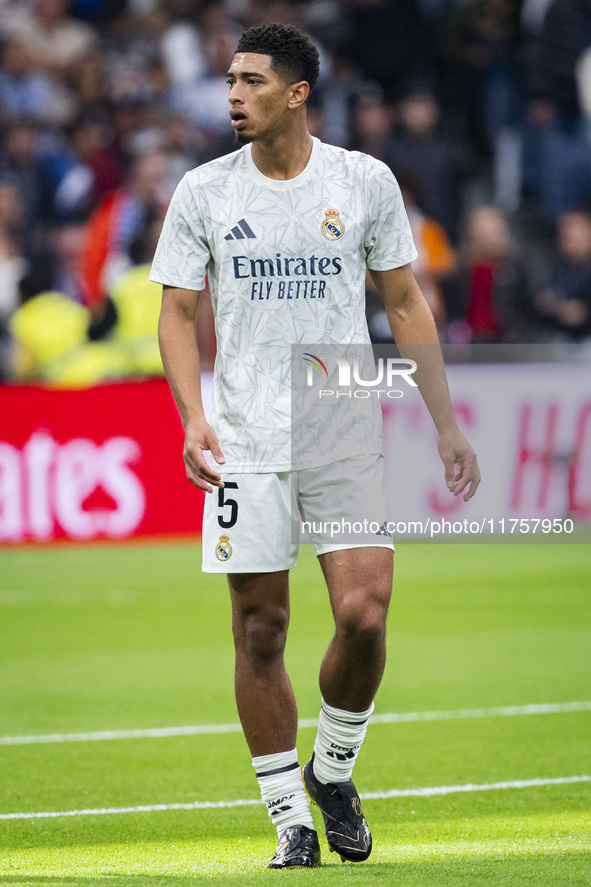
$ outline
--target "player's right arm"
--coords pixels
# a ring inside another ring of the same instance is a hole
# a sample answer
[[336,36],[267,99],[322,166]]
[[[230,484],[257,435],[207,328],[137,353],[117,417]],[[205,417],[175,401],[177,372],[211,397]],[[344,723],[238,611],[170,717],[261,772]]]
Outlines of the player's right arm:
[[201,394],[199,353],[195,333],[195,318],[202,292],[164,285],[161,311],[159,319],[159,341],[164,370],[179,410],[185,431],[185,439],[183,455],[187,477],[196,487],[212,493],[213,486],[224,487],[220,474],[210,467],[205,458],[205,451],[209,450],[218,464],[225,461],[215,432],[205,419]]

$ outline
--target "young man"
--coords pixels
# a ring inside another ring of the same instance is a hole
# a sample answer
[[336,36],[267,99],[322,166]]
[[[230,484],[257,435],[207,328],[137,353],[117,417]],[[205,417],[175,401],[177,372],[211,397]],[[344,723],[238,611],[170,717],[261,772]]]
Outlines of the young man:
[[[344,859],[363,861],[371,852],[371,837],[351,775],[384,669],[386,620],[392,585],[393,545],[381,535],[371,544],[332,544],[326,539],[314,539],[330,597],[336,629],[319,671],[322,702],[314,755],[300,776],[296,747],[297,709],[283,657],[289,614],[288,571],[298,555],[291,528],[291,492],[293,487],[304,519],[323,503],[329,474],[332,493],[344,502],[363,502],[366,489],[382,490],[381,457],[374,446],[351,453],[349,458],[332,465],[330,455],[311,469],[292,470],[290,443],[290,347],[299,343],[369,343],[364,311],[364,285],[366,264],[382,296],[397,343],[438,343],[432,316],[408,265],[416,255],[398,187],[388,168],[372,158],[322,144],[310,136],[306,124],[306,99],[318,76],[318,54],[308,39],[294,28],[271,25],[243,33],[228,72],[230,119],[242,149],[191,171],[180,183],[170,207],[152,269],[151,279],[164,284],[159,336],[164,365],[186,429],[184,456],[188,480],[211,494],[206,499],[203,536],[204,570],[227,572],[232,602],[236,661],[235,687],[238,710],[263,797],[280,839],[269,867],[315,866],[321,858],[305,789],[322,810],[328,843]],[[439,431],[439,446],[449,490],[470,499],[480,481],[475,456],[455,423],[439,354],[414,374]],[[218,347],[214,379],[211,425],[206,422],[201,402],[199,362],[193,322],[207,274],[216,320]],[[210,467],[203,454],[209,449],[217,465]]]

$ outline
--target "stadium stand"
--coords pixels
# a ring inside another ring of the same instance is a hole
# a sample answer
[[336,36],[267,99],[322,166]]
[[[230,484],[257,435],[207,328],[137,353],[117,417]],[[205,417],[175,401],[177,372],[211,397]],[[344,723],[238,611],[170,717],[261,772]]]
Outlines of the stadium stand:
[[[311,99],[310,118],[314,133],[328,141],[374,154],[390,164],[396,175],[415,179],[414,214],[439,225],[438,239],[461,258],[450,286],[436,280],[438,321],[441,339],[453,341],[461,321],[462,339],[482,341],[482,333],[466,295],[471,231],[480,206],[499,212],[511,243],[511,266],[519,271],[515,295],[503,288],[503,305],[494,303],[500,288],[492,287],[493,310],[504,315],[486,341],[562,342],[589,338],[591,310],[586,263],[562,276],[564,217],[591,209],[591,139],[588,125],[591,87],[589,9],[565,0],[408,0],[322,0],[291,2],[272,0],[21,0],[0,0],[0,346],[0,380],[48,378],[42,352],[23,358],[22,318],[34,326],[31,299],[51,300],[87,320],[78,347],[93,345],[97,360],[83,378],[160,374],[153,329],[148,333],[141,310],[143,269],[172,192],[185,171],[235,148],[224,120],[224,72],[238,34],[243,28],[276,20],[297,25],[310,32],[321,50],[321,79]],[[205,369],[214,358],[212,313],[204,310]],[[129,358],[129,343],[142,339],[143,358]],[[556,303],[552,311],[539,295],[551,289]],[[146,319],[155,309],[146,287]],[[492,267],[499,259],[493,254],[480,258]],[[572,300],[576,288],[577,310],[561,304]],[[137,318],[137,333],[130,333],[130,317]],[[134,309],[120,293],[133,293]]]

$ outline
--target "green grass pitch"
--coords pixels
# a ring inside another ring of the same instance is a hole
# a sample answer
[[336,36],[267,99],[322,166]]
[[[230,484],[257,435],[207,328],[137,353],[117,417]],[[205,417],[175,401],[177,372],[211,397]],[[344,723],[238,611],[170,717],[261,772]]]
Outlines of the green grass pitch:
[[[153,806],[257,799],[258,791],[246,745],[236,726],[229,602],[224,577],[201,575],[199,550],[191,545],[100,546],[9,549],[0,553],[0,815],[148,807],[143,811],[0,820],[0,884],[15,887],[181,887],[200,884],[248,886],[290,880],[290,884],[437,887],[483,885],[549,887],[591,884],[591,782],[564,780],[591,774],[591,704],[591,636],[591,545],[437,545],[401,543],[397,549],[386,674],[376,702],[376,714],[409,713],[406,718],[371,725],[354,774],[362,796],[397,791],[391,798],[366,798],[363,806],[374,835],[374,854],[365,864],[343,864],[329,853],[321,831],[323,866],[313,871],[272,872],[264,869],[275,845],[275,833],[261,804],[154,811]],[[331,634],[331,617],[319,567],[306,547],[292,576],[292,616],[287,657],[302,720],[316,718],[319,707],[317,669]],[[78,741],[30,741],[37,737],[186,726],[213,725],[212,733],[110,739],[81,736]],[[297,738],[301,764],[311,753],[315,729],[304,726]]]

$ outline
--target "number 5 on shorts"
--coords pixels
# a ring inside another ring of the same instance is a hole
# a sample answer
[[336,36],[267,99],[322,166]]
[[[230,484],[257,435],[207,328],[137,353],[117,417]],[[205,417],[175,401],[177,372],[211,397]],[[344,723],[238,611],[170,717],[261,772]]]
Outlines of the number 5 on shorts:
[[228,506],[230,507],[230,514],[227,520],[222,513],[218,515],[218,523],[222,528],[227,529],[231,528],[236,524],[238,516],[238,504],[236,500],[225,495],[227,489],[238,489],[238,483],[228,481],[223,488],[219,488],[218,493],[218,508],[221,509]]

